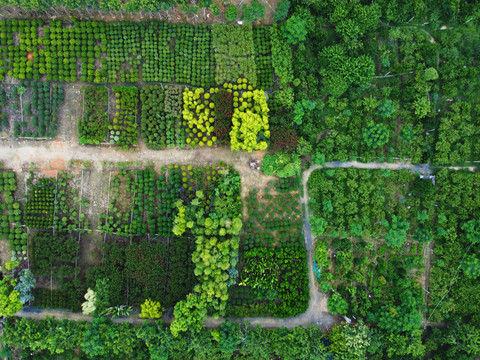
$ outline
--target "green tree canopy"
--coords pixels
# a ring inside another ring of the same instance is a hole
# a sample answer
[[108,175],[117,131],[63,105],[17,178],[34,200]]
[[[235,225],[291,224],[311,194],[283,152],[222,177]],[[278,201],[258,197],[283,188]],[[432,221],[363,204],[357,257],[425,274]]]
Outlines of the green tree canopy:
[[283,32],[289,44],[295,45],[306,40],[307,32],[305,21],[298,17],[293,15],[285,22],[283,28]]
[[329,298],[327,302],[327,307],[330,312],[335,315],[338,314],[344,316],[347,314],[348,304],[342,297],[339,293],[335,292]]
[[369,147],[376,148],[384,145],[388,142],[389,138],[389,132],[383,124],[375,124],[371,121],[367,123],[367,127],[363,129],[363,140]]

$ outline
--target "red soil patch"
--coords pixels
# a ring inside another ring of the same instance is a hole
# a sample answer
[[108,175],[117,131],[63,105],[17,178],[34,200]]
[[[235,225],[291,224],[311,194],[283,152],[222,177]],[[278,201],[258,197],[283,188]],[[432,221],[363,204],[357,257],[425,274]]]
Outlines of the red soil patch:
[[65,160],[60,158],[58,159],[52,160],[50,163],[50,168],[53,170],[64,170],[65,168]]
[[47,177],[51,177],[55,178],[58,172],[57,170],[51,170],[41,169],[41,173],[47,176]]

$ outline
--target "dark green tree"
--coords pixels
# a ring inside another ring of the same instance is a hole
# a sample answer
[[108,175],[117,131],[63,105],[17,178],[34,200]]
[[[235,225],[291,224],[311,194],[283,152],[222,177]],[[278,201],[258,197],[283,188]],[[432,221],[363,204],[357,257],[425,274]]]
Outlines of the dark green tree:
[[277,6],[275,12],[273,16],[273,20],[277,22],[282,21],[287,17],[290,6],[291,5],[289,0],[283,0],[279,2],[278,1]]

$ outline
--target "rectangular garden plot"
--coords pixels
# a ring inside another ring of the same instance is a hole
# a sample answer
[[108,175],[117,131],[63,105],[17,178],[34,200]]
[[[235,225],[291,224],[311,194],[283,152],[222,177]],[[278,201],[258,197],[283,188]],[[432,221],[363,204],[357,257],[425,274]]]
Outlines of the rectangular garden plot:
[[110,242],[104,247],[104,258],[102,264],[94,269],[96,282],[102,279],[108,279],[109,285],[109,297],[112,305],[122,305],[139,306],[147,297],[159,302],[166,307],[171,307],[178,301],[183,299],[193,288],[196,282],[193,272],[194,265],[191,260],[191,256],[196,244],[183,236],[166,242],[152,241],[145,239],[135,242],[127,243],[121,240]]
[[271,52],[272,52],[270,32],[270,26],[255,26],[253,29],[253,35],[255,55],[255,59],[257,78],[257,86],[262,89],[269,89],[273,84],[273,76],[272,57]]
[[82,88],[83,96],[83,114],[81,119],[79,119],[79,140],[80,144],[99,144],[107,141],[109,120],[108,107],[108,96],[109,92],[107,88],[103,86],[86,86]]
[[111,123],[108,127],[109,131],[109,140],[111,144],[121,145],[123,149],[127,149],[132,146],[138,144],[138,124],[137,120],[138,104],[138,88],[134,86],[113,86],[114,104],[112,111],[116,111],[110,114],[111,119]]
[[239,27],[235,27],[230,24],[214,24],[212,27],[212,44],[215,51],[215,57],[216,65],[215,78],[216,84],[222,84],[226,82],[236,82],[238,78],[243,77],[247,79],[253,86],[257,86],[257,75],[255,61],[255,54],[252,27],[251,25],[244,25]]
[[9,119],[8,119],[6,106],[7,108],[7,95],[6,91],[2,88],[0,88],[0,138],[4,138],[8,137],[10,129]]
[[19,87],[14,90],[12,95],[15,96],[15,91],[20,96],[20,106],[21,116],[14,125],[14,137],[37,138],[52,138],[56,136],[57,126],[57,112],[59,107],[63,102],[64,98],[63,93],[63,87],[55,84],[51,84],[48,82],[27,81],[21,82]]
[[142,137],[148,148],[157,149],[163,149],[167,147],[185,147],[185,135],[182,124],[181,118],[182,88],[177,86],[150,85],[142,88],[140,96],[142,105],[141,122]]
[[0,226],[0,238],[3,239],[8,240],[10,248],[19,260],[27,258],[27,246],[28,236],[22,226],[22,213],[20,203],[15,201],[15,192],[17,189],[17,184],[14,172],[7,171],[5,172],[0,172],[0,215],[1,219]]
[[76,236],[60,234],[54,234],[46,232],[37,232],[30,238],[30,253],[31,269],[38,280],[34,293],[35,297],[34,306],[53,308],[58,308],[69,309],[77,311],[81,309],[81,303],[86,289],[84,283],[84,276],[77,264],[80,247]]
[[[231,287],[228,311],[231,316],[265,316],[269,314],[278,317],[286,317],[298,315],[306,311],[309,299],[308,286],[306,251],[303,244],[301,213],[299,199],[298,186],[287,188],[279,182],[273,182],[263,191],[253,189],[245,204],[248,211],[247,219],[244,223],[244,229],[242,237],[239,267],[239,280],[238,285]],[[283,193],[276,190],[281,190],[283,186]]]
[[151,240],[158,237],[169,238],[174,236],[172,232],[173,223],[177,210],[175,206],[176,199],[189,199],[199,190],[203,191],[207,197],[211,194],[210,184],[216,180],[218,171],[216,166],[203,168],[187,166],[170,165],[168,169],[164,169],[160,174],[156,174],[152,169],[111,171],[108,176],[108,194],[109,204],[108,211],[104,214],[99,214],[99,229],[105,234],[132,238],[147,235]]
[[382,314],[389,311],[385,304],[392,304],[398,313],[403,313],[402,318],[410,317],[416,321],[421,321],[420,308],[424,303],[424,294],[417,279],[423,275],[423,246],[433,239],[433,226],[435,218],[434,194],[435,188],[430,179],[422,179],[407,171],[343,169],[315,170],[308,180],[310,201],[309,206],[311,215],[310,222],[313,235],[319,236],[315,256],[315,266],[322,292],[336,291],[329,298],[328,309],[335,313],[380,321]]

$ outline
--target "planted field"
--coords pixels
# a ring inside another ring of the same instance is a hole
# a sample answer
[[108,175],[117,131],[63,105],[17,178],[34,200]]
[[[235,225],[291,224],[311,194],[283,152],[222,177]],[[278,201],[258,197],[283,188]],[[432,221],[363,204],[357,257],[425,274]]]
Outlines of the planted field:
[[306,252],[303,244],[301,210],[299,200],[298,186],[291,188],[281,193],[274,190],[280,187],[280,182],[273,183],[263,190],[253,189],[245,204],[248,214],[242,237],[239,267],[239,284],[230,289],[229,312],[231,316],[265,316],[269,314],[278,317],[286,317],[298,315],[306,311],[309,299],[306,260]]
[[152,86],[146,86],[141,90],[140,99],[142,104],[141,121],[141,125],[142,137],[145,142],[147,147],[154,149],[164,149],[167,147],[185,147],[185,136],[181,122],[181,96],[182,88],[172,86],[150,85]]
[[53,227],[53,223],[55,204],[55,180],[51,178],[36,178],[32,172],[27,181],[28,191],[26,195],[27,201],[24,211],[25,211],[25,225],[38,229],[49,229]]
[[138,88],[133,86],[117,86],[112,88],[115,98],[115,112],[112,116],[111,124],[108,126],[110,143],[120,145],[126,150],[130,146],[138,144],[138,124],[137,120],[138,104]]
[[7,239],[11,250],[15,252],[20,259],[26,259],[27,255],[27,244],[28,236],[22,227],[22,223],[25,219],[22,219],[22,210],[19,202],[16,201],[15,196],[15,191],[18,189],[14,172],[0,172],[0,201],[1,217],[0,238]]
[[2,88],[0,88],[0,134],[2,133],[7,136],[10,129],[10,126],[8,118],[6,113],[7,101],[7,95],[6,91]]
[[257,77],[255,61],[255,54],[252,28],[251,24],[239,27],[234,27],[233,25],[221,24],[216,24],[212,26],[212,45],[215,51],[216,70],[215,71],[215,80],[217,84],[236,81],[238,78],[243,77],[249,80],[253,86],[257,86]]
[[[343,315],[357,316],[377,322],[385,330],[399,331],[418,326],[422,319],[419,310],[424,310],[425,300],[421,286],[426,286],[417,279],[422,277],[424,270],[424,248],[436,237],[435,224],[438,220],[435,205],[436,187],[430,179],[422,179],[407,171],[341,169],[313,171],[308,183],[311,198],[309,206],[312,213],[310,221],[313,233],[319,236],[315,257],[318,278],[322,291],[327,292],[334,290],[328,302],[329,311]],[[402,316],[394,319],[390,314],[392,308]]]
[[5,74],[18,79],[39,80],[45,76],[47,80],[73,82],[78,80],[98,83],[137,82],[141,79],[145,81],[152,81],[185,83],[195,86],[210,86],[214,84],[214,73],[215,69],[209,28],[182,24],[177,25],[158,22],[132,23],[108,23],[93,21],[73,21],[72,27],[57,20],[45,23],[41,20],[8,20],[0,22],[0,32],[2,36],[0,43],[0,56],[4,61],[0,74],[3,80]]
[[49,82],[27,81],[22,81],[19,87],[12,87],[11,97],[19,96],[19,109],[20,113],[14,124],[14,137],[40,138],[52,138],[56,136],[57,126],[57,116],[58,108],[64,102],[63,87]]
[[101,86],[83,87],[83,115],[78,124],[79,132],[79,140],[80,144],[97,144],[107,141],[109,120],[108,107],[108,88]]
[[270,31],[270,27],[266,26],[254,26],[253,31],[254,48],[256,68],[257,82],[258,87],[262,89],[269,89],[273,84],[273,79],[272,54],[272,49]]

